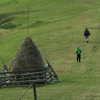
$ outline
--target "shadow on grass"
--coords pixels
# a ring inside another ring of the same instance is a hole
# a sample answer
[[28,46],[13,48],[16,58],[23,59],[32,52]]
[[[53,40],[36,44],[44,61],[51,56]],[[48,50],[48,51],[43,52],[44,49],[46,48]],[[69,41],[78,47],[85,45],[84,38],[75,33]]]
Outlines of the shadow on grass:
[[16,12],[4,13],[0,14],[0,28],[5,29],[12,29],[16,27],[17,27],[17,25],[12,23],[13,20],[15,20],[15,17],[12,16],[23,14],[26,14],[28,12],[26,11],[22,11],[20,12]]
[[37,22],[31,24],[30,27],[36,27],[43,26],[54,22],[42,21],[43,20],[39,21],[35,21]]
[[[16,12],[4,13],[0,14],[0,28],[5,29],[12,29],[16,27],[18,26],[17,25],[12,23],[13,20],[15,20],[15,17],[12,16],[26,14],[27,16],[27,11],[19,11],[21,12]],[[30,25],[31,27],[35,27],[43,25],[48,23],[49,22],[40,21],[36,21],[36,23],[32,23],[34,24]],[[20,26],[24,23],[22,23],[18,25],[19,26]],[[33,11],[29,11],[32,12],[33,12]],[[37,9],[37,11],[38,11],[38,10]],[[35,12],[36,11],[34,11],[34,12]]]
[[16,19],[9,14],[0,14],[0,28],[5,29],[12,29],[16,27],[17,27],[17,25],[12,23],[11,21],[15,20],[13,19]]
[[0,4],[0,6],[6,5],[14,2],[18,0],[13,0],[2,4]]

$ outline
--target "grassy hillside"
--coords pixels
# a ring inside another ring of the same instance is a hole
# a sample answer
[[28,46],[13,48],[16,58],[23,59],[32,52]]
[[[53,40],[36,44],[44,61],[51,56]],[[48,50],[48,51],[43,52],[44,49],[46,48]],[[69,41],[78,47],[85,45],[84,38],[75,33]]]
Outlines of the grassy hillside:
[[[58,75],[62,82],[55,84],[45,86],[41,87],[37,87],[37,92],[38,100],[99,100],[100,98],[100,90],[99,86],[100,80],[99,81],[100,75],[99,73],[100,69],[100,56],[99,52],[100,48],[99,42],[100,44],[100,33],[99,35],[100,27],[100,1],[98,0],[29,0],[29,35],[37,46],[41,52],[41,48],[46,50],[45,51],[48,59],[51,64]],[[3,58],[8,67],[13,57],[17,52],[20,47],[20,46],[23,41],[27,36],[27,20],[28,0],[3,0],[5,1],[0,1],[0,54]],[[0,89],[0,96],[1,100],[18,100],[23,93],[24,93],[27,88],[25,87],[17,87],[13,88],[6,88]],[[78,45],[82,50],[82,56],[81,63],[77,63],[76,60],[76,54],[74,54],[75,50]],[[32,87],[21,100],[33,100],[33,96]],[[85,38],[83,35],[84,31],[86,27],[88,28],[91,34],[91,35],[89,39],[89,43],[86,43]],[[3,65],[2,61],[0,59],[0,69],[2,69]]]

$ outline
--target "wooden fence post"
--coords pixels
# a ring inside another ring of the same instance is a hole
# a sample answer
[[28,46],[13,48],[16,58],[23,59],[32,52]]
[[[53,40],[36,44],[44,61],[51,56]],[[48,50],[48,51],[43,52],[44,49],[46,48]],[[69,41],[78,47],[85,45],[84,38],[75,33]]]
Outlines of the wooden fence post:
[[37,100],[36,90],[36,86],[34,82],[33,84],[33,88],[34,96],[34,100]]
[[2,82],[1,73],[0,76],[0,89],[2,86]]

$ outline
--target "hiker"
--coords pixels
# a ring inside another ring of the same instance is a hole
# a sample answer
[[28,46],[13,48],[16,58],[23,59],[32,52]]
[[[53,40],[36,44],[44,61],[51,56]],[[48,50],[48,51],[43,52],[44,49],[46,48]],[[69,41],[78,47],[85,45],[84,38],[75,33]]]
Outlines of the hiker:
[[81,59],[81,55],[82,51],[79,47],[80,46],[78,46],[75,52],[76,54],[77,52],[77,63],[79,61],[80,63]]
[[86,27],[86,30],[84,32],[84,36],[86,37],[86,41],[88,44],[88,40],[90,33]]

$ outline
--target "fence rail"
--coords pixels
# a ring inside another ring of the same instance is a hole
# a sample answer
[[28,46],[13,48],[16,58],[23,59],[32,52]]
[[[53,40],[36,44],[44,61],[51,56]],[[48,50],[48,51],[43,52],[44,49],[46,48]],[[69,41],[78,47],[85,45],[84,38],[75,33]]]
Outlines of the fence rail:
[[40,82],[46,82],[46,79],[42,79],[38,80],[35,80],[31,81],[33,80],[23,81],[14,82],[2,83],[2,85],[15,84],[22,84],[31,83],[29,84]]
[[10,86],[14,85],[12,86],[21,85],[31,85],[29,84],[34,83],[40,85],[42,84],[43,85],[52,83],[57,82],[59,82],[60,81],[53,69],[50,65],[51,64],[47,65],[49,64],[45,65],[45,67],[41,69],[32,69],[21,71],[14,71],[8,72],[10,71],[5,72],[7,71],[0,72],[0,87],[2,87],[6,85],[6,86]]

